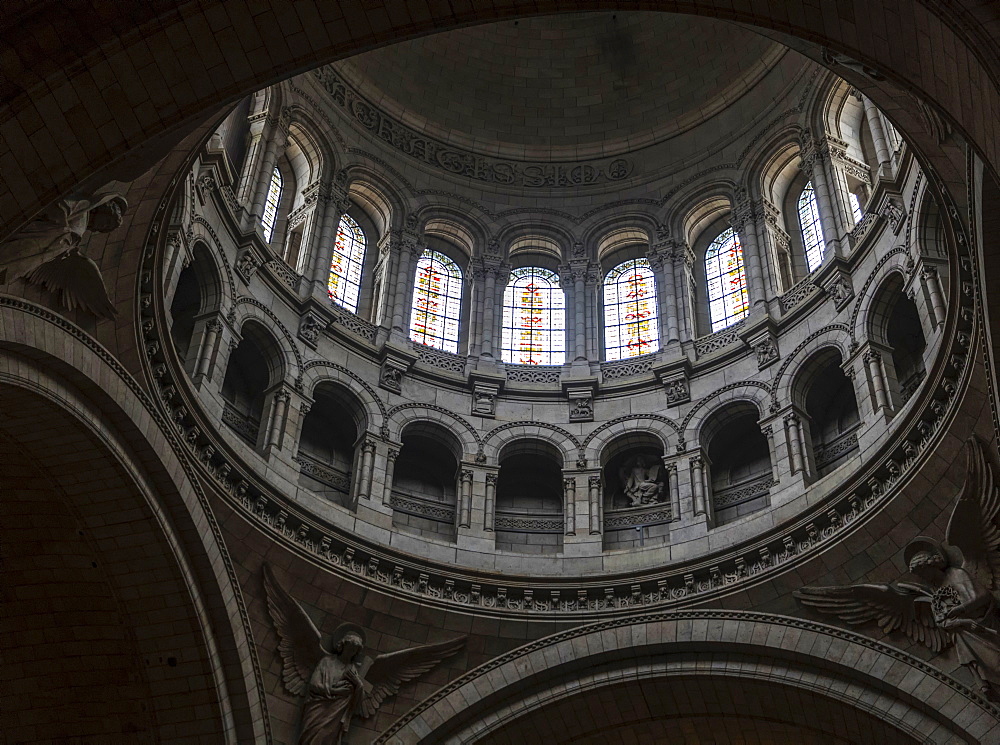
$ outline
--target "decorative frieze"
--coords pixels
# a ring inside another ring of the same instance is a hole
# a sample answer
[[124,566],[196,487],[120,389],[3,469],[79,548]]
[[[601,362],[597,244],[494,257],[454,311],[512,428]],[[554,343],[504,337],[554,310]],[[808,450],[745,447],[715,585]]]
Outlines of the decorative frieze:
[[676,406],[690,401],[690,388],[687,373],[683,371],[668,374],[661,377],[661,381],[668,406]]
[[583,388],[568,388],[567,393],[569,405],[569,422],[588,422],[594,420],[594,393],[591,387]]
[[252,250],[246,249],[237,260],[236,265],[236,271],[243,280],[247,283],[256,273],[261,265],[261,261]]
[[327,323],[317,315],[311,312],[308,312],[301,317],[297,335],[300,339],[310,347],[314,349],[317,347],[319,336],[327,328]]
[[496,398],[499,392],[499,386],[495,384],[480,382],[475,382],[473,389],[471,414],[487,418],[493,418],[495,415],[496,403]]
[[650,354],[619,361],[601,363],[601,375],[606,380],[614,380],[646,374],[651,372],[656,358],[656,354]]
[[562,370],[562,366],[505,365],[507,381],[513,383],[532,383],[559,384]]

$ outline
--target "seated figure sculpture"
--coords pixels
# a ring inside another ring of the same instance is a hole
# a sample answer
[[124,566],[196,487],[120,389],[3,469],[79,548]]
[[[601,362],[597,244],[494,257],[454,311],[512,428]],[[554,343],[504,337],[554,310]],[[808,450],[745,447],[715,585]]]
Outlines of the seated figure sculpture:
[[663,484],[658,480],[660,468],[657,464],[648,465],[646,457],[638,454],[621,473],[626,497],[630,500],[631,507],[656,503],[662,501]]

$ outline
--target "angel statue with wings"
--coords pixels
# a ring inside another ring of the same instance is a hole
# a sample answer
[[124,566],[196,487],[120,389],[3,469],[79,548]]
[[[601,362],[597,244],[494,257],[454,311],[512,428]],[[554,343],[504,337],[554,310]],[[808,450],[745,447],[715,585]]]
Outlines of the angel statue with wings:
[[343,623],[334,631],[329,651],[322,646],[320,633],[301,606],[278,585],[270,568],[264,564],[263,575],[268,609],[279,639],[278,649],[283,662],[282,678],[287,692],[305,696],[299,745],[341,745],[355,716],[370,718],[387,698],[397,693],[401,685],[418,677],[445,659],[459,652],[465,644],[465,638],[377,655],[373,659],[364,653],[365,633],[358,625]]
[[924,644],[936,653],[954,643],[961,664],[971,671],[982,693],[994,701],[1000,698],[1000,616],[997,593],[1000,582],[1000,496],[992,470],[981,442],[973,436],[966,444],[967,476],[949,522],[945,543],[923,536],[915,537],[904,549],[904,559],[911,575],[892,583],[826,587],[805,587],[793,593],[800,602],[821,612],[832,614],[851,625],[875,621],[884,632],[903,631],[911,640]]

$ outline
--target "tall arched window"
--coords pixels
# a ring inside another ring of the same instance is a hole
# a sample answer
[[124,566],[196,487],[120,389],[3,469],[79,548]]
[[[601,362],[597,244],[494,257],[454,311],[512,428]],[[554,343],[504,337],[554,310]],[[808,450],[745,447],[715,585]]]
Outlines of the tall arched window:
[[279,169],[275,167],[272,174],[261,220],[265,242],[270,243],[272,237],[281,196],[283,181]]
[[565,362],[565,301],[558,275],[551,271],[540,267],[522,267],[512,271],[504,293],[501,351],[503,361],[516,364],[559,365]]
[[797,203],[797,209],[799,220],[803,247],[809,272],[813,271],[822,265],[825,246],[818,206],[812,182],[810,180],[802,191]]
[[614,268],[605,276],[604,287],[605,347],[607,360],[619,360],[657,351],[659,347],[659,329],[655,279],[647,258],[627,260]]
[[366,240],[364,232],[355,220],[345,213],[340,222],[335,244],[328,282],[328,296],[336,303],[352,312],[357,313],[360,292],[361,280],[366,248]]
[[462,271],[455,262],[443,254],[427,248],[423,253],[417,263],[412,305],[410,337],[413,341],[449,352],[457,353],[460,327],[460,314],[462,294]]
[[729,326],[745,317],[748,311],[748,296],[746,288],[746,277],[740,241],[737,233],[732,227],[720,234],[710,245],[705,256],[705,264],[707,291],[712,331],[714,332]]

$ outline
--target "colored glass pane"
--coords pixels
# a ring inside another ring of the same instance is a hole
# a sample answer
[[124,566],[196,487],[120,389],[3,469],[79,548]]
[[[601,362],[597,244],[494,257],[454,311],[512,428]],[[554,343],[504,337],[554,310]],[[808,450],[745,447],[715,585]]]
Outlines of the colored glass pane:
[[808,182],[800,195],[797,206],[802,242],[808,269],[810,273],[818,268],[823,261],[825,246],[818,206],[813,186],[811,182]]
[[605,346],[607,360],[619,360],[657,351],[659,347],[659,327],[655,279],[647,258],[626,261],[614,268],[606,275],[604,284]]
[[362,273],[366,248],[366,236],[358,224],[350,215],[344,214],[340,221],[334,249],[328,281],[328,295],[332,301],[356,314],[359,301]]
[[501,350],[503,361],[516,364],[549,365],[562,365],[565,360],[565,301],[558,277],[554,272],[538,267],[523,267],[512,271],[504,293]]
[[410,337],[413,341],[449,352],[457,353],[460,327],[460,313],[462,293],[462,272],[456,263],[442,253],[427,249],[423,253],[417,263],[412,303]]
[[270,243],[275,225],[278,207],[281,197],[283,180],[279,170],[275,168],[272,173],[261,221],[265,242]]
[[712,331],[717,331],[729,326],[745,317],[748,311],[748,297],[746,287],[746,277],[740,241],[737,232],[730,227],[717,237],[708,248],[705,258],[706,281]]

